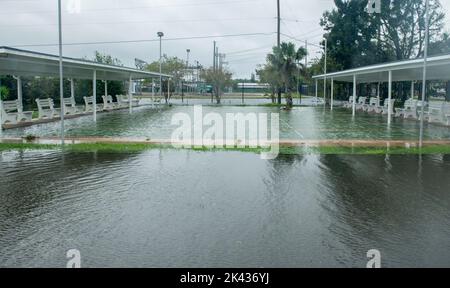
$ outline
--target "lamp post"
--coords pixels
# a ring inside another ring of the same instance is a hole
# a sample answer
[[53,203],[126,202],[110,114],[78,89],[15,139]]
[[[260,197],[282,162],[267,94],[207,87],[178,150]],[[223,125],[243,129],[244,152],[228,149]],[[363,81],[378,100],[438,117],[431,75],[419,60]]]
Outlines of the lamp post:
[[157,35],[160,39],[160,51],[159,62],[160,70],[159,68],[160,78],[160,97],[162,97],[162,38],[164,35],[164,33],[162,32],[158,32]]
[[424,124],[424,108],[426,97],[427,85],[426,87],[427,73],[427,63],[428,53],[429,31],[429,0],[426,0],[426,4],[425,25],[425,33],[424,54],[423,77],[422,84],[422,88],[421,111],[420,130],[419,147],[422,148],[423,146]]
[[61,0],[58,0],[58,20],[59,48],[59,74],[60,98],[61,108],[60,112],[61,122],[61,144],[64,145],[65,139],[65,127],[64,118],[65,112],[64,110],[65,106],[64,101],[63,80],[63,68],[62,47],[62,9]]

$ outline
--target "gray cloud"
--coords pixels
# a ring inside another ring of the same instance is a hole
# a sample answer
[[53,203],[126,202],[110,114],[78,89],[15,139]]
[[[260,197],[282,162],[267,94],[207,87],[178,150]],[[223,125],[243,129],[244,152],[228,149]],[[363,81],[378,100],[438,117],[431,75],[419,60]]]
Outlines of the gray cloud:
[[[250,33],[270,33],[276,31],[276,0],[130,0],[126,1],[112,0],[81,0],[81,14],[70,14],[67,10],[68,3],[74,0],[63,0],[64,43],[69,43],[156,39],[157,31],[164,31],[166,38],[172,38]],[[0,0],[0,45],[28,45],[57,43],[57,27],[56,0]],[[187,48],[191,49],[191,60],[197,60],[205,66],[212,66],[213,40],[217,41],[221,53],[228,53],[229,68],[235,73],[235,77],[249,77],[257,64],[264,62],[265,56],[276,41],[276,34],[254,36],[167,41],[163,43],[165,54],[185,59]],[[281,0],[283,21],[282,33],[302,39],[307,39],[311,43],[320,43],[322,31],[318,23],[324,11],[333,7],[333,0]],[[120,59],[126,66],[133,66],[135,57],[148,61],[158,60],[159,48],[158,42],[132,43],[68,46],[63,47],[65,56],[76,57],[92,57],[95,50],[110,54]],[[26,47],[26,49],[49,53],[57,53],[57,47]],[[317,48],[310,46],[310,57],[314,58],[319,52]],[[450,5],[450,0],[441,1],[448,12]],[[286,41],[290,38],[283,36]]]

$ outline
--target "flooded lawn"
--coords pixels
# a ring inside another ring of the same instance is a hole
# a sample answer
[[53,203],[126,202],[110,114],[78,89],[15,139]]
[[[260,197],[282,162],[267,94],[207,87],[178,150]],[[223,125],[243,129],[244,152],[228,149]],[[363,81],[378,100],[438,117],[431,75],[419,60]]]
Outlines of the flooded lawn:
[[[390,127],[386,125],[387,117],[379,115],[372,115],[361,112],[353,118],[349,109],[337,109],[332,112],[326,111],[321,107],[301,107],[295,108],[291,111],[284,111],[274,107],[252,106],[245,107],[229,106],[203,106],[203,115],[210,113],[217,113],[225,117],[226,113],[280,113],[280,138],[287,140],[330,140],[353,139],[388,140],[419,140],[419,121],[413,120],[394,119]],[[97,123],[93,123],[92,116],[87,116],[75,119],[66,120],[66,136],[71,137],[93,136],[112,137],[139,137],[151,139],[170,139],[173,132],[178,126],[171,126],[172,116],[178,113],[184,113],[193,114],[193,106],[176,106],[153,108],[149,106],[136,108],[131,116],[125,108],[125,110],[99,114]],[[3,132],[4,136],[24,136],[28,135],[43,136],[59,136],[60,123],[56,122],[24,128],[8,130]],[[433,124],[426,124],[425,139],[431,139],[435,140],[450,139],[450,127]]]
[[[65,267],[65,252],[70,249],[80,249],[83,267],[364,267],[367,261],[366,252],[370,249],[379,249],[382,254],[382,263],[384,267],[450,266],[450,156],[338,156],[330,155],[282,156],[272,161],[262,161],[257,154],[236,152],[208,152],[152,150],[135,154],[69,153],[46,151],[0,152],[0,267]],[[132,117],[157,121],[157,114],[143,113]],[[120,128],[121,113],[117,113],[115,123]],[[86,122],[84,128],[76,131],[96,132],[88,129]],[[108,125],[101,120],[97,125]],[[136,121],[135,129],[141,125]]]

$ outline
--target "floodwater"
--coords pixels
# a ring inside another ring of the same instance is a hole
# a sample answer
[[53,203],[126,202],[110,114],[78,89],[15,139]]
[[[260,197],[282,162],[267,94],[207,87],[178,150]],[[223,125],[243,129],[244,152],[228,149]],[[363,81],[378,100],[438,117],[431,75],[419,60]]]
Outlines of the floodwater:
[[261,160],[257,154],[237,152],[207,152],[160,150],[152,150],[133,154],[56,152],[52,151],[28,151],[0,152],[0,267],[66,267],[66,250],[79,249],[82,267],[365,267],[367,250],[380,249],[383,267],[450,267],[450,155],[408,156],[377,156],[313,155],[282,156],[272,161]]
[[[383,140],[419,140],[419,121],[409,119],[407,120],[394,118],[391,126],[387,126],[387,117],[359,112],[353,118],[349,109],[338,108],[331,112],[321,107],[297,107],[290,111],[284,111],[274,107],[254,106],[242,107],[226,106],[202,106],[203,116],[209,113],[218,113],[225,119],[227,113],[267,113],[270,120],[270,113],[280,113],[280,138],[286,140],[333,140],[344,139]],[[157,107],[147,106],[135,108],[130,116],[128,109],[98,114],[96,123],[92,121],[92,116],[86,116],[74,119],[66,120],[66,135],[70,137],[96,136],[117,137],[127,137],[153,139],[171,139],[172,133],[178,126],[171,125],[173,116],[178,113],[186,113],[193,117],[194,106],[186,106],[176,105],[169,107],[162,106]],[[56,122],[3,131],[3,136],[17,136],[21,137],[29,135],[44,137],[54,137],[60,135],[60,122]],[[441,125],[425,123],[425,139],[442,140],[450,139],[450,127]]]

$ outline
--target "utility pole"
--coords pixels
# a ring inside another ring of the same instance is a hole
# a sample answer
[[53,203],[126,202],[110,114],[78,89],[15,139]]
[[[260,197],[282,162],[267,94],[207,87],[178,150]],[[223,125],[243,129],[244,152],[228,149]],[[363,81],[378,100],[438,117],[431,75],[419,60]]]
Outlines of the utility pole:
[[[160,44],[159,55],[159,64],[160,82],[160,87],[159,94],[161,98],[162,96],[162,62],[162,38],[164,35],[164,33],[162,32],[158,32],[157,35],[160,39],[159,44]],[[167,105],[167,100],[166,103]]]
[[280,48],[281,40],[281,17],[280,4],[280,0],[277,0],[277,47]]
[[[277,0],[277,45],[278,49],[280,49],[281,43],[281,17],[280,4],[280,0]],[[281,90],[279,87],[278,92],[278,104],[281,105]]]
[[216,68],[216,41],[212,42],[214,43],[213,58],[213,69],[215,72]]
[[[216,41],[214,41],[213,62],[213,71],[215,74],[216,70],[216,50],[217,52],[216,47]],[[213,95],[214,93],[215,87],[212,87],[211,99],[211,103],[215,102],[214,101],[213,99]],[[212,83],[213,85],[216,83]]]

